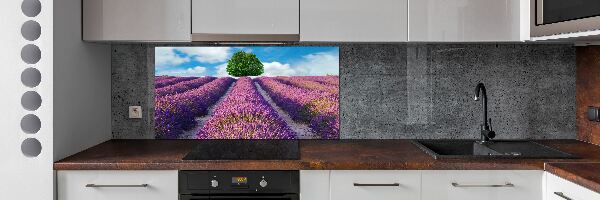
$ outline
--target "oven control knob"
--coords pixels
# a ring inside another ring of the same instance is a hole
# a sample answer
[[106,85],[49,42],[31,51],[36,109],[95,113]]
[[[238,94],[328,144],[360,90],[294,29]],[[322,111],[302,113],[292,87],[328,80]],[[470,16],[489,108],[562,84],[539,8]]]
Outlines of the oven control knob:
[[268,183],[267,181],[263,179],[263,181],[262,179],[259,183],[260,186],[264,188],[265,187],[269,184]]
[[219,186],[219,184],[217,180],[211,180],[210,184],[211,182],[211,187],[215,188]]

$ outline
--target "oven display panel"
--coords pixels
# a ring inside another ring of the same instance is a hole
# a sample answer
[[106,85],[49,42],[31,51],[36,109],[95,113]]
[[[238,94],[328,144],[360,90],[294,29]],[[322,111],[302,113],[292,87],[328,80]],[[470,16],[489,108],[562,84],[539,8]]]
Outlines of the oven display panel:
[[245,186],[246,186],[248,182],[248,178],[246,177],[232,177],[232,185]]

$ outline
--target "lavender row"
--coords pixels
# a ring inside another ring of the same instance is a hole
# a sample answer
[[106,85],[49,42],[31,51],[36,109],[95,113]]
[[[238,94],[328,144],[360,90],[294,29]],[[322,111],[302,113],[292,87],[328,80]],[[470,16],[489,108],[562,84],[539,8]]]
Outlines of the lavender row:
[[288,113],[294,120],[309,124],[310,128],[324,139],[332,139],[339,138],[339,97],[330,93],[300,88],[282,83],[274,78],[261,77],[256,79],[257,83],[266,91],[276,104]]
[[203,85],[195,89],[190,90],[186,92],[173,95],[165,96],[155,99],[155,133],[158,138],[175,138],[182,133],[183,130],[188,130],[196,126],[195,117],[205,115],[209,107],[218,101],[220,97],[224,95],[235,79],[227,77],[228,78],[220,78]]
[[154,82],[155,80],[155,82],[157,81],[161,81],[169,79],[174,78],[173,76],[155,76]]
[[277,77],[277,81],[278,80],[284,83],[298,87],[311,90],[316,90],[336,95],[339,95],[339,86],[332,85],[330,84],[326,84],[311,80],[306,78],[300,77]]
[[339,76],[329,75],[327,76],[308,76],[296,77],[298,78],[306,80],[314,81],[319,82],[325,84],[333,85],[335,86],[339,86]]
[[217,78],[211,77],[202,77],[191,80],[181,82],[171,85],[170,85],[155,89],[155,98],[159,97],[181,93],[201,86],[216,79]]
[[164,80],[156,81],[155,82],[155,88],[159,88],[170,85],[185,81],[191,80],[197,78],[195,77],[176,77],[174,78]]
[[252,80],[248,77],[244,77],[239,79],[226,98],[220,103],[216,107],[211,117],[197,135],[198,139],[296,139],[297,137],[284,120],[280,118],[276,111],[269,105],[258,91]]

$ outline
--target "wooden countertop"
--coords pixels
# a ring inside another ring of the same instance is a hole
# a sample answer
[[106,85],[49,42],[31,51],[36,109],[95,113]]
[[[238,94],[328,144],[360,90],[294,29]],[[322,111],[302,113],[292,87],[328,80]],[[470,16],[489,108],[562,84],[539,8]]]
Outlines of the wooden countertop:
[[537,140],[540,143],[570,153],[582,159],[446,159],[436,160],[406,140],[300,140],[300,160],[269,160],[265,161],[253,160],[213,160],[197,161],[181,160],[196,145],[197,141],[191,140],[111,140],[103,143],[54,163],[54,170],[377,170],[509,170],[544,170],[600,193],[600,174],[596,173],[600,166],[600,146],[575,140]]
[[213,160],[193,161],[181,159],[195,146],[197,141],[191,140],[111,140],[54,163],[54,170],[312,170],[373,170],[377,169],[384,170],[400,169],[405,170],[526,170],[544,170],[544,163],[569,162],[600,162],[600,146],[574,140],[542,140],[536,142],[573,154],[582,158],[574,160],[556,159],[450,159],[436,160],[406,140],[300,140],[300,160]]
[[549,172],[567,180],[575,183],[596,192],[600,193],[600,162],[581,163],[571,162],[566,162],[564,163],[546,163],[545,170]]

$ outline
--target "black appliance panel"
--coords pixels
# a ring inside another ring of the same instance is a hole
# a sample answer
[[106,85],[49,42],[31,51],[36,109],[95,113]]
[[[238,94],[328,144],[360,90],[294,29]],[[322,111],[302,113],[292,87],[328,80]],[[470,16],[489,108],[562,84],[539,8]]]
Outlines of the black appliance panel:
[[591,17],[600,16],[600,1],[596,0],[536,0],[539,2],[541,1],[543,6],[537,8],[536,11],[538,15],[541,14],[544,22],[537,21],[536,25],[549,24]]
[[245,194],[253,195],[274,194],[299,194],[299,171],[179,171],[179,193],[183,195],[218,195]]
[[297,140],[199,140],[193,150],[186,155],[182,160],[295,160],[299,159],[299,144]]
[[297,194],[285,194],[283,195],[264,195],[258,196],[254,195],[240,196],[234,195],[236,196],[219,196],[215,195],[209,196],[185,195],[180,195],[180,200],[206,200],[210,199],[219,200],[299,200],[299,198]]

